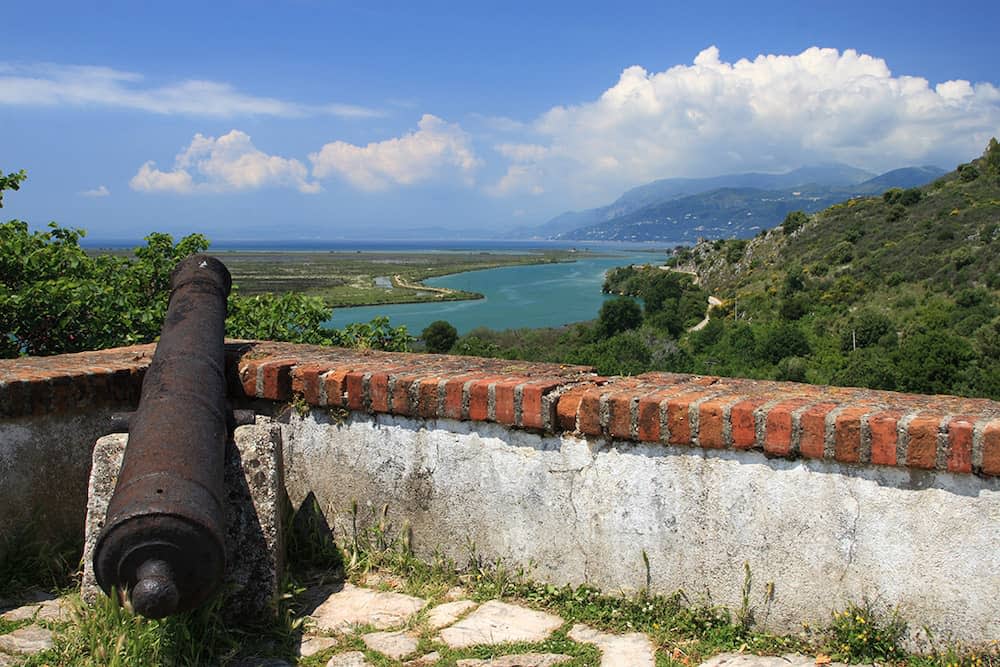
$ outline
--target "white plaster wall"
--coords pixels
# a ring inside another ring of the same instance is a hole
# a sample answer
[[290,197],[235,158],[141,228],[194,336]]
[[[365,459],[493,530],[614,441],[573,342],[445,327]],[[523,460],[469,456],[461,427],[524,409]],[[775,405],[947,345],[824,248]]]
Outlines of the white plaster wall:
[[0,421],[0,550],[12,539],[38,540],[58,546],[82,542],[87,499],[87,486],[92,450],[97,438],[107,433],[111,426],[111,410],[93,410],[87,412],[29,417]]
[[[396,527],[408,520],[413,529],[414,547],[428,555],[436,549],[464,564],[470,542],[481,556],[533,567],[530,577],[558,584],[586,582],[610,591],[639,589],[647,580],[641,552],[649,556],[651,589],[665,594],[682,588],[691,600],[739,608],[746,562],[753,573],[752,601],[758,621],[777,631],[797,631],[803,622],[827,625],[832,612],[866,596],[898,608],[916,630],[926,625],[938,636],[980,643],[1000,637],[1000,562],[996,537],[1000,519],[1000,483],[971,476],[803,461],[770,460],[758,453],[720,452],[562,437],[542,437],[489,424],[356,415],[340,426],[318,411],[283,426],[287,488],[294,508],[312,491],[341,539],[348,538],[351,499],[375,511],[387,502]],[[764,600],[769,581],[774,583],[774,601]]]

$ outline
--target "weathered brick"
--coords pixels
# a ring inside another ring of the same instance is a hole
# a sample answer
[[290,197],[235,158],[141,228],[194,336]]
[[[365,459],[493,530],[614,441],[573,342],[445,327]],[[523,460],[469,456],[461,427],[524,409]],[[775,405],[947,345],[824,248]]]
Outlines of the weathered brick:
[[390,412],[389,396],[389,384],[390,374],[386,371],[371,372],[368,384],[368,398],[370,409],[376,413],[386,413]]
[[704,448],[725,448],[726,444],[723,433],[725,401],[720,399],[704,401],[699,407],[699,427],[697,437],[700,446]]
[[433,377],[421,379],[418,389],[418,400],[417,413],[420,417],[427,418],[434,418],[439,416],[439,378]]
[[995,476],[1000,475],[1000,420],[993,420],[986,424],[983,430],[982,443],[983,450],[982,459],[982,472],[987,475]]
[[637,425],[637,433],[639,441],[648,442],[659,442],[661,437],[660,430],[661,402],[658,399],[651,397],[645,396],[640,398],[638,406]]
[[861,440],[862,434],[861,419],[869,409],[865,407],[852,407],[846,409],[836,416],[834,424],[834,456],[837,461],[852,463],[861,461]]
[[741,449],[748,449],[753,447],[757,441],[755,411],[767,402],[767,398],[757,398],[739,401],[730,408],[730,422],[732,443],[734,448]]
[[631,407],[635,394],[634,390],[624,393],[612,394],[608,399],[609,416],[608,429],[609,434],[613,437],[623,439],[627,439],[632,438],[632,420]]
[[764,451],[768,454],[779,456],[787,456],[791,454],[793,449],[793,412],[807,403],[807,399],[793,399],[778,403],[769,409],[765,418]]
[[496,377],[485,377],[473,381],[469,391],[469,419],[479,421],[484,421],[488,419],[489,413],[489,385],[498,380]]
[[878,465],[895,465],[898,438],[897,433],[898,420],[903,416],[900,411],[884,411],[869,416],[868,421],[871,438],[871,463]]
[[328,405],[333,406],[342,407],[346,406],[346,377],[351,369],[338,369],[327,373],[323,375],[323,380]]
[[521,427],[543,429],[547,417],[543,412],[543,399],[545,395],[561,386],[561,382],[550,380],[540,380],[526,383],[522,386],[521,397]]
[[293,393],[301,395],[308,404],[312,405],[320,405],[320,375],[327,370],[327,367],[319,364],[311,363],[307,363],[295,367],[292,371],[292,389]]
[[516,420],[515,401],[515,390],[517,386],[523,382],[523,377],[518,379],[507,379],[496,382],[494,386],[494,416],[497,423],[508,425],[514,425]]
[[260,397],[258,390],[258,384],[261,362],[254,360],[245,360],[240,363],[239,369],[239,373],[244,395],[251,398]]
[[578,422],[578,427],[581,433],[592,435],[601,435],[603,432],[601,421],[601,415],[600,402],[601,398],[605,392],[603,388],[595,388],[585,393],[582,398],[579,409]]
[[455,377],[447,378],[445,384],[445,394],[443,414],[444,417],[457,420],[463,419],[466,415],[463,414],[464,395],[464,388],[466,383],[470,378],[466,376]]
[[908,436],[907,455],[907,466],[925,469],[934,469],[936,465],[937,445],[937,438],[941,417],[936,415],[923,415],[915,417],[910,423],[907,432]]
[[824,402],[808,407],[799,417],[800,430],[798,447],[800,456],[819,459],[824,458],[826,430],[825,420],[830,411],[837,407],[837,403],[829,402]]
[[957,417],[952,419],[948,426],[948,437],[947,470],[956,473],[970,473],[972,469],[972,449],[974,425],[974,417]]
[[346,374],[345,379],[345,388],[347,396],[347,405],[349,409],[359,411],[365,409],[363,382],[365,373],[362,371],[351,371]]
[[414,406],[411,405],[410,396],[410,389],[417,378],[411,375],[397,375],[394,379],[391,402],[391,410],[394,414],[410,416],[415,414]]
[[692,435],[690,431],[690,406],[700,399],[711,395],[706,392],[691,392],[668,399],[667,406],[667,421],[669,432],[669,443],[677,445],[692,445]]
[[588,387],[586,386],[578,386],[570,389],[562,393],[558,398],[556,403],[557,425],[558,429],[564,432],[575,432],[577,429],[577,417],[582,398]]
[[294,359],[279,359],[277,360],[266,360],[261,364],[262,384],[262,390],[259,397],[277,401],[289,401],[292,395],[291,386],[291,370],[298,362]]

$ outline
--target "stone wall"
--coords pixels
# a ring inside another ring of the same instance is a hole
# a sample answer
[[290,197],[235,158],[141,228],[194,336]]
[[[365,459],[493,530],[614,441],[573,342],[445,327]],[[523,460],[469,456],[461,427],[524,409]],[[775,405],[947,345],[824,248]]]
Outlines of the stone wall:
[[[287,490],[294,507],[314,495],[340,539],[349,539],[351,500],[357,500],[366,516],[387,504],[395,527],[411,526],[414,546],[425,555],[440,549],[461,563],[472,547],[479,556],[530,568],[531,577],[556,583],[591,583],[611,591],[649,586],[658,593],[684,589],[690,598],[738,607],[748,565],[757,619],[777,630],[796,630],[801,622],[827,622],[831,611],[868,595],[900,609],[914,624],[971,642],[1000,637],[1000,613],[993,599],[1000,581],[994,537],[1000,510],[1000,406],[993,401],[663,373],[624,377],[598,377],[590,368],[437,355],[385,353],[245,341],[228,346],[230,393],[236,403],[278,418],[283,442]],[[0,505],[19,509],[0,518],[0,532],[10,535],[42,518],[62,535],[81,531],[89,450],[111,410],[131,406],[153,348],[146,346],[77,355],[0,362]]]

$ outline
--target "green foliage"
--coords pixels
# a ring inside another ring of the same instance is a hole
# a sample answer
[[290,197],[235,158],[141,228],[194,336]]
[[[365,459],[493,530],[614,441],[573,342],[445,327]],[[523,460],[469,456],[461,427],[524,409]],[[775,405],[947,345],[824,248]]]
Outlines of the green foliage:
[[979,170],[975,165],[970,163],[971,164],[962,164],[958,166],[957,171],[962,182],[971,182],[979,178],[980,174]]
[[599,313],[597,324],[598,335],[602,337],[610,337],[624,331],[638,328],[642,323],[643,315],[639,304],[633,299],[625,297],[620,297],[603,303]]
[[340,330],[331,329],[323,331],[329,331],[333,345],[362,349],[373,349],[402,352],[408,350],[412,339],[405,326],[394,327],[390,326],[389,317],[379,316],[366,323],[353,323]]
[[442,320],[437,320],[428,325],[421,333],[420,338],[424,341],[426,351],[432,353],[447,353],[458,338],[458,334],[456,328],[446,321]]
[[459,355],[485,357],[493,357],[502,356],[500,353],[500,348],[497,344],[483,338],[473,332],[464,336],[457,341],[453,348],[454,353]]
[[783,323],[766,331],[760,343],[760,352],[762,357],[772,363],[777,363],[787,357],[806,357],[810,352],[810,345],[802,330],[796,325],[789,323]]
[[901,645],[908,625],[894,610],[890,613],[879,611],[874,604],[866,599],[861,605],[851,604],[844,610],[833,614],[833,621],[827,632],[827,641],[826,650],[834,660],[852,663],[864,663],[896,661],[906,656]]
[[725,258],[728,263],[733,264],[737,263],[744,255],[748,242],[744,239],[734,239],[727,242],[725,253]]
[[5,175],[0,169],[0,208],[3,208],[3,192],[6,190],[17,191],[20,187],[20,183],[24,181],[27,177],[26,171],[22,170]]
[[898,372],[900,388],[905,391],[928,393],[946,393],[961,383],[964,374],[968,371],[975,358],[974,351],[968,341],[944,329],[936,329],[930,331],[913,334],[906,337],[900,343],[896,365]]
[[321,299],[292,292],[279,295],[264,294],[247,297],[232,295],[229,300],[226,327],[229,337],[317,344],[332,344],[337,333],[323,328],[323,324],[331,315],[331,310],[324,305]]
[[573,351],[567,360],[571,363],[590,365],[595,367],[598,373],[608,375],[634,375],[649,370],[652,354],[640,335],[634,331],[628,331],[589,345],[584,346]]
[[841,334],[840,346],[842,351],[846,352],[859,348],[869,347],[878,343],[884,335],[895,332],[895,326],[892,320],[886,314],[866,307],[854,314]]
[[799,210],[788,213],[784,220],[781,224],[782,230],[785,235],[792,235],[801,228],[810,219],[803,211]]

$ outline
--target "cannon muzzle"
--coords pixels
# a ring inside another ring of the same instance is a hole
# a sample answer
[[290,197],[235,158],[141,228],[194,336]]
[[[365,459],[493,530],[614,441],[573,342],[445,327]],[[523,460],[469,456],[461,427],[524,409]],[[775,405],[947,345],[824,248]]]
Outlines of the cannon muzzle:
[[128,594],[133,610],[149,618],[160,618],[197,607],[215,591],[222,579],[225,563],[224,538],[225,525],[223,476],[227,428],[224,367],[226,301],[231,288],[231,276],[219,259],[197,254],[180,262],[171,276],[171,296],[159,343],[144,379],[138,410],[128,419],[129,437],[119,477],[94,552],[94,569],[98,584],[110,596],[113,588]]

